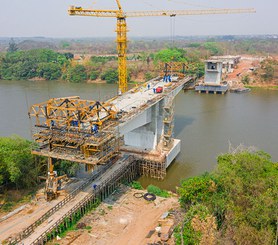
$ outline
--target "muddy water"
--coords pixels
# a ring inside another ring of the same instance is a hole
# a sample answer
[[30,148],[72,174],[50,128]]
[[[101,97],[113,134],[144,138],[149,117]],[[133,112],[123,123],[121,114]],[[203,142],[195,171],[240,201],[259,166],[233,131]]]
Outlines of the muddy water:
[[[264,150],[272,155],[274,161],[278,161],[278,91],[258,90],[254,90],[250,93],[244,94],[210,95],[202,94],[197,94],[193,92],[180,93],[176,98],[175,103],[175,127],[174,131],[175,137],[182,140],[181,152],[168,170],[166,179],[163,181],[156,181],[145,178],[140,179],[144,186],[152,183],[166,189],[174,189],[179,184],[181,179],[199,174],[211,170],[215,167],[217,155],[228,151],[229,146],[229,142],[235,145],[242,143],[246,145],[252,145]],[[28,107],[34,103],[38,103],[53,97],[57,97],[78,95],[85,99],[104,100],[116,95],[117,86],[104,84],[72,84],[60,82],[39,82],[17,81],[0,81],[0,136],[8,136],[12,134],[17,134],[23,137],[30,139],[30,123],[27,115]]]

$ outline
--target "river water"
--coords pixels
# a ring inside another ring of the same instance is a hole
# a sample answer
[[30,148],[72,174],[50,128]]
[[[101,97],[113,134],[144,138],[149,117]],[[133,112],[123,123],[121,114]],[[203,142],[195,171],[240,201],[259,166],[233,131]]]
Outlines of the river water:
[[[181,152],[169,168],[167,172],[167,178],[163,181],[158,181],[142,177],[140,181],[145,186],[152,183],[166,189],[174,190],[182,179],[200,174],[206,171],[211,171],[216,165],[216,161],[217,155],[227,152],[229,148],[229,141],[233,146],[242,143],[248,146],[254,146],[271,154],[274,161],[278,161],[278,91],[264,90],[253,90],[249,93],[241,94],[235,94],[229,93],[225,95],[201,94],[194,93],[193,91],[182,92],[175,98],[175,121],[174,136],[182,140]],[[52,81],[48,82],[16,81],[0,81],[0,136],[8,136],[12,134],[16,134],[29,139],[31,138],[30,127],[30,122],[27,115],[28,109],[32,104],[42,102],[51,98],[78,95],[82,98],[94,100],[105,100],[116,95],[117,85],[99,84],[77,84]]]

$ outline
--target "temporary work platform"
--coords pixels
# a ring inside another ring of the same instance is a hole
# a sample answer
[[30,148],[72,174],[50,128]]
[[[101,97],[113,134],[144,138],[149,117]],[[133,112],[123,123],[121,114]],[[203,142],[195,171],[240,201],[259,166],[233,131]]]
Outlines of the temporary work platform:
[[33,129],[33,138],[38,144],[32,152],[34,154],[77,162],[87,164],[87,168],[91,168],[95,165],[104,163],[117,154],[118,150],[117,133],[114,131],[117,124],[118,113],[114,105],[109,102],[101,103],[97,101],[83,100],[76,96],[73,97],[57,98],[51,99],[45,102],[33,105],[30,110],[29,114],[33,119],[34,126]]

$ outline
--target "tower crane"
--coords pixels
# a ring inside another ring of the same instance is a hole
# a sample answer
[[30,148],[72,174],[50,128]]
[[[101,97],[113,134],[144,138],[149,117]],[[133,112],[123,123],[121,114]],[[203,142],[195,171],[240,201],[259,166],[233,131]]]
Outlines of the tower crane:
[[118,9],[108,10],[103,10],[85,9],[81,7],[74,6],[70,6],[68,11],[69,15],[74,16],[81,16],[104,17],[112,17],[117,19],[117,25],[116,29],[117,37],[118,64],[119,82],[119,93],[123,93],[128,90],[127,81],[127,63],[126,59],[127,47],[127,30],[126,17],[135,17],[158,16],[166,16],[173,17],[179,15],[198,15],[221,14],[228,14],[251,13],[255,13],[255,9],[251,8],[241,9],[218,9],[196,10],[184,10],[150,11],[138,11],[124,12],[121,5],[120,0],[116,0],[117,5]]

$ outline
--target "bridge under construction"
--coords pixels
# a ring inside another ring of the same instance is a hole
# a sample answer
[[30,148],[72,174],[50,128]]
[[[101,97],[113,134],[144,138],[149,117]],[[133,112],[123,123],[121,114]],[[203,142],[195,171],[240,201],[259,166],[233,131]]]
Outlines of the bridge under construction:
[[36,104],[31,107],[29,114],[33,124],[32,131],[34,140],[37,144],[31,153],[48,157],[48,173],[45,192],[48,200],[55,198],[59,193],[59,185],[61,177],[56,175],[54,159],[61,159],[84,164],[87,171],[94,171],[116,158],[120,159],[125,155],[133,155],[136,159],[141,161],[142,174],[153,178],[162,179],[166,176],[166,169],[178,154],[180,150],[180,140],[173,138],[173,98],[181,91],[183,87],[192,78],[184,78],[174,77],[172,82],[167,82],[159,77],[139,87],[134,88],[123,94],[104,102],[84,100],[76,96],[60,98],[54,98],[42,103]]
[[[86,182],[70,193],[65,198],[50,209],[34,222],[30,223],[27,216],[18,232],[7,237],[3,233],[1,238],[8,244],[17,244],[21,242],[25,244],[44,244],[65,230],[89,210],[93,208],[110,194],[123,182],[131,182],[139,176],[143,175],[162,180],[166,175],[166,170],[180,152],[180,140],[173,137],[174,119],[173,101],[175,97],[192,78],[184,76],[185,65],[179,66],[176,72],[184,71],[182,76],[171,76],[178,74],[168,74],[168,67],[165,63],[164,77],[158,77],[141,86],[128,90],[126,57],[127,47],[127,30],[126,17],[162,16],[174,17],[180,15],[254,13],[255,9],[222,9],[128,12],[124,12],[119,0],[115,0],[119,9],[113,10],[95,10],[72,6],[68,10],[69,15],[75,16],[111,17],[117,19],[117,42],[119,82],[119,95],[104,102],[82,99],[78,96],[55,98],[32,106],[29,111],[29,116],[32,122],[32,132],[33,138],[36,143],[32,150],[33,154],[48,157],[48,169],[46,178],[45,195],[48,201],[56,198],[63,190],[61,183],[66,176],[58,176],[55,167],[56,160],[60,159],[83,164],[86,170],[93,173]],[[11,233],[15,230],[10,225],[4,232],[12,229]],[[170,65],[172,73],[175,68]]]

